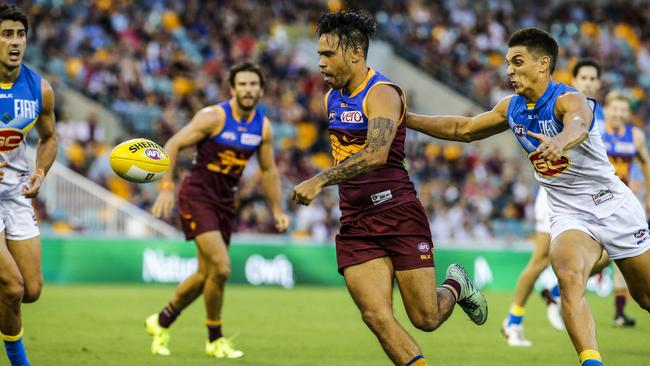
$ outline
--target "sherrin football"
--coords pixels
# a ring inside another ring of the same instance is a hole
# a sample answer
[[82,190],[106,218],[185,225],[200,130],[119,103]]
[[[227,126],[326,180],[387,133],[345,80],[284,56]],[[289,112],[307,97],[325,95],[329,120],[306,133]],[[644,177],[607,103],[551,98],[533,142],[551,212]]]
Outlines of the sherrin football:
[[167,154],[163,148],[154,142],[143,138],[139,138],[126,141],[118,145],[111,151],[110,158],[110,163],[111,167],[116,174],[122,178],[135,183],[144,183],[156,181],[166,172],[169,166],[169,159]]

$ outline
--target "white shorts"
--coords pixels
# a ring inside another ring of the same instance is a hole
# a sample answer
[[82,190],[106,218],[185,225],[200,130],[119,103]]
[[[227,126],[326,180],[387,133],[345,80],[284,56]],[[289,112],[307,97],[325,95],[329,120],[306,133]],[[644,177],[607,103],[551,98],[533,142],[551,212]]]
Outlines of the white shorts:
[[575,229],[585,232],[599,242],[609,255],[610,259],[618,259],[634,257],[642,254],[650,248],[650,234],[644,210],[638,200],[630,191],[626,198],[626,202],[611,215],[599,220],[595,217],[590,219],[566,214],[554,214],[551,218],[551,235],[552,239],[556,237],[563,232],[571,229]]
[[547,192],[543,187],[539,187],[539,189],[535,201],[534,205],[535,219],[535,231],[537,232],[549,234],[551,230],[550,225],[550,210],[547,197]]
[[26,240],[40,235],[31,201],[23,196],[14,196],[0,199],[0,232],[5,231],[6,238],[10,240]]

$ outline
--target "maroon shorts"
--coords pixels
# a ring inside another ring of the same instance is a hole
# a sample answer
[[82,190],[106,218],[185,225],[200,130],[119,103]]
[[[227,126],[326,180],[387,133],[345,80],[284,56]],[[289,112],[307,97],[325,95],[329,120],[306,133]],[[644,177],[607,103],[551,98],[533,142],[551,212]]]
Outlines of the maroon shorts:
[[336,237],[336,248],[339,273],[343,274],[346,267],[366,262],[381,257],[390,257],[395,270],[406,270],[434,266],[433,253],[433,246],[428,219],[420,201],[411,201],[368,216],[364,216],[350,222],[342,223],[340,232]]
[[200,201],[195,198],[181,192],[179,195],[178,204],[182,228],[184,232],[186,240],[192,240],[199,234],[210,231],[220,231],[225,243],[228,244],[231,236],[233,223],[235,215],[235,209],[233,205],[227,205],[212,201]]

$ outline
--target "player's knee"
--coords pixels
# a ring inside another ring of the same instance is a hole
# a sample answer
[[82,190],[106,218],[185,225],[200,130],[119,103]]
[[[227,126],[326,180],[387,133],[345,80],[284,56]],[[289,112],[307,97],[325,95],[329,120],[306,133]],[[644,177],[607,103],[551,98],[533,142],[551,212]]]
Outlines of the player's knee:
[[0,298],[4,303],[9,304],[18,303],[22,302],[25,292],[24,284],[20,281],[10,281],[2,284],[2,295]]
[[363,320],[372,330],[376,331],[380,331],[386,328],[390,323],[395,321],[393,316],[390,312],[382,310],[362,310],[361,314]]
[[38,300],[40,297],[42,290],[42,280],[25,286],[24,289],[23,303],[32,303]]
[[639,296],[635,296],[635,300],[640,306],[640,307],[649,312],[650,312],[650,294],[646,293],[643,294]]
[[436,317],[428,316],[420,316],[412,319],[411,321],[414,326],[418,329],[427,332],[431,332],[435,330],[440,326],[441,322]]
[[556,268],[556,273],[560,287],[562,298],[568,297],[572,297],[572,295],[582,295],[584,291],[584,285],[586,280],[584,274],[581,272],[573,269],[567,268]]
[[229,278],[231,271],[230,265],[228,264],[222,264],[212,268],[210,272],[209,271],[208,279],[217,282],[224,282]]

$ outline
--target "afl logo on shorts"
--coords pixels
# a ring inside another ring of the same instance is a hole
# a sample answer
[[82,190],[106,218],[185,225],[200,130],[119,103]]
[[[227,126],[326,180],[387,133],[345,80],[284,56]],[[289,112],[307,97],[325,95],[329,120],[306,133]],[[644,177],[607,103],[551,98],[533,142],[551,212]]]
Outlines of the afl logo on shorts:
[[156,149],[150,148],[149,148],[145,150],[145,155],[149,158],[153,160],[160,160],[162,159],[162,155],[160,151]]
[[19,147],[23,139],[24,134],[18,131],[20,130],[12,129],[0,129],[0,152],[5,152],[12,151]]
[[430,250],[430,245],[427,243],[423,242],[419,244],[418,245],[417,247],[420,252],[424,253],[428,253]]
[[634,237],[638,239],[644,236],[646,232],[646,230],[644,229],[642,229],[638,231],[634,234]]

